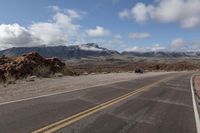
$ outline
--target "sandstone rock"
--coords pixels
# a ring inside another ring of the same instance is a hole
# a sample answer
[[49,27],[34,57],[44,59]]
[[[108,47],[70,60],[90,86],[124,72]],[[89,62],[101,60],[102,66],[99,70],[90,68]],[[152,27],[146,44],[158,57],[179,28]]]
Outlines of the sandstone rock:
[[44,58],[37,53],[35,52],[30,52],[32,53],[25,54],[21,56],[11,58],[5,57],[0,58],[0,81],[4,81],[9,79],[12,78],[16,79],[23,78],[28,76],[32,76],[34,73],[34,69],[38,67],[47,67],[49,68],[51,73],[61,72],[65,65],[65,64],[60,61],[59,59],[55,58],[47,58],[49,59]]

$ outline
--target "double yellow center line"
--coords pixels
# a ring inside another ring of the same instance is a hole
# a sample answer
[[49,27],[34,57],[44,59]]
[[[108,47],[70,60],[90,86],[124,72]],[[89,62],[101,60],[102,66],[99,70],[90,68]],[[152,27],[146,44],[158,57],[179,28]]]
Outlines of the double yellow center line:
[[175,77],[173,76],[166,78],[162,80],[157,81],[149,85],[147,85],[138,89],[123,95],[106,102],[98,105],[96,106],[81,112],[71,116],[67,118],[56,122],[42,128],[34,131],[31,133],[50,133],[55,132],[65,127],[82,119],[97,112],[109,107],[126,99],[132,96],[137,94],[138,93],[145,91],[157,85],[162,82],[167,81]]

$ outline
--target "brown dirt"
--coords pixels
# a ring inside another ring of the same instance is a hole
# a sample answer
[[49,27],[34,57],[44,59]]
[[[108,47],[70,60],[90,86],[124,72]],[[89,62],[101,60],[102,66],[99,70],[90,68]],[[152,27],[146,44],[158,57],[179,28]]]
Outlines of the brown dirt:
[[147,62],[149,61],[142,62],[138,61],[138,62],[131,61],[125,62],[121,61],[123,62],[99,62],[101,63],[95,62],[89,62],[79,63],[69,64],[71,69],[72,69],[78,73],[81,74],[86,72],[89,73],[94,73],[109,72],[107,73],[116,72],[124,72],[133,71],[137,68],[141,68],[147,71],[182,71],[193,70],[197,70],[198,68],[198,66],[189,62],[184,61],[170,62],[171,63],[165,62]]

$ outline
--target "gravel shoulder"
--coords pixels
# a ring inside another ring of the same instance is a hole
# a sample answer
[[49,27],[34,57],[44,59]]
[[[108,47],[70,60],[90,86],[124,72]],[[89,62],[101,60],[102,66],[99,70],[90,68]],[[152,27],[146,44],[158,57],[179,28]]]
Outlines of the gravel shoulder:
[[109,84],[117,82],[129,80],[141,78],[152,76],[161,75],[170,73],[172,72],[149,72],[144,74],[126,73],[119,73],[99,74],[82,76],[78,76],[72,77],[74,76],[68,76],[56,78],[50,78],[36,79],[36,80],[32,82],[28,82],[23,80],[19,81],[18,80],[16,84],[11,84],[6,87],[3,87],[3,85],[0,85],[0,103],[5,102],[27,98],[36,97],[38,96],[51,94],[56,93],[78,90],[95,86],[97,86]]

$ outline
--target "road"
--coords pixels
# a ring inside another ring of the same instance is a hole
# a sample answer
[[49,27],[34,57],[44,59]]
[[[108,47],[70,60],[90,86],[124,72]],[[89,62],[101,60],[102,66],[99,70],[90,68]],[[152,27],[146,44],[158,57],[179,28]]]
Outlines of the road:
[[191,73],[182,73],[180,74],[169,74],[127,81],[101,86],[55,95],[5,104],[0,105],[0,133],[25,133],[32,132],[36,133],[41,132],[78,133],[197,133],[196,128],[195,117],[193,107],[191,90],[190,85],[190,81]]

